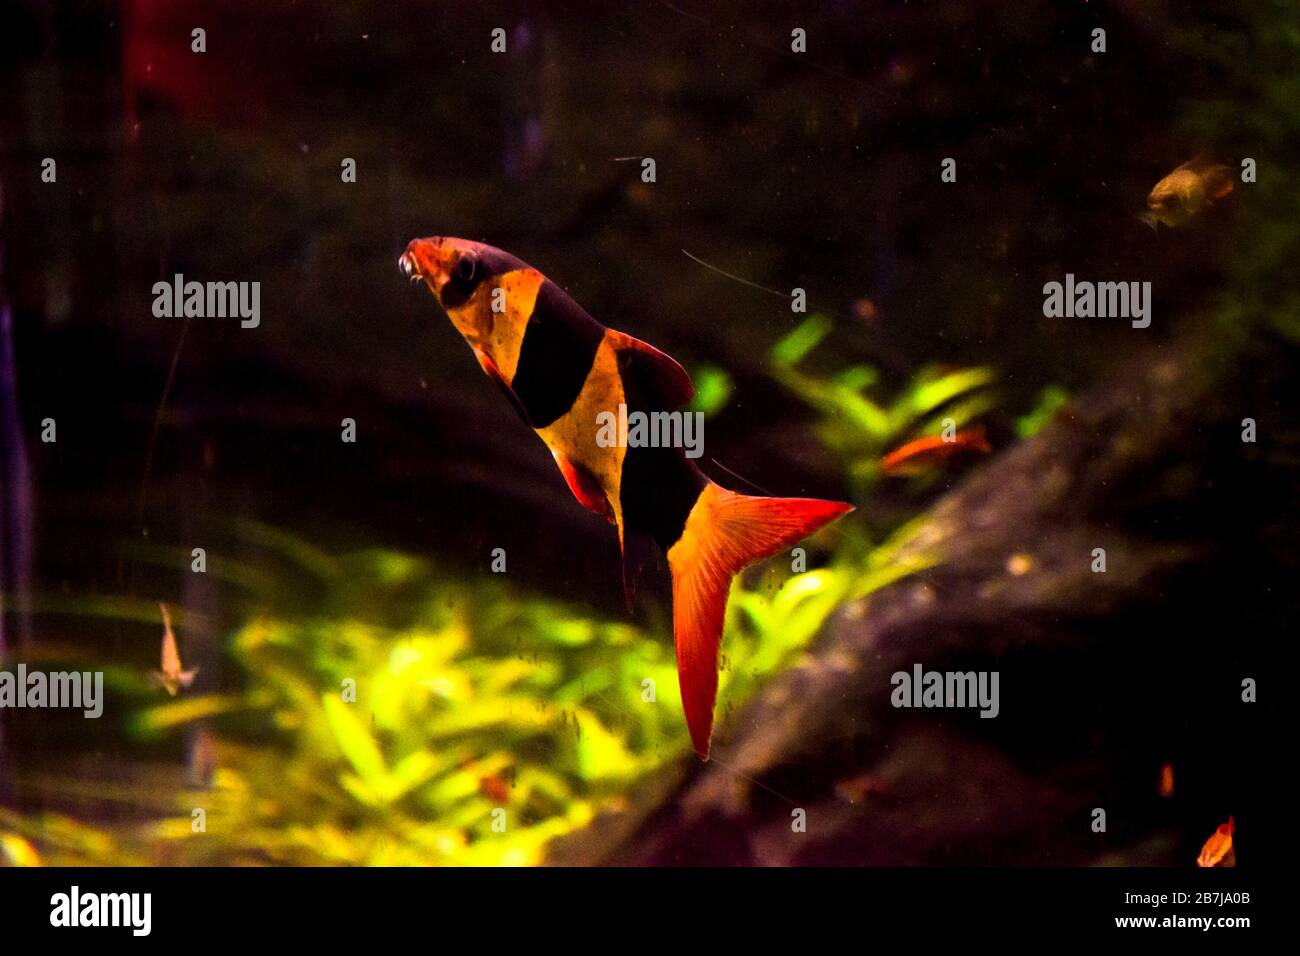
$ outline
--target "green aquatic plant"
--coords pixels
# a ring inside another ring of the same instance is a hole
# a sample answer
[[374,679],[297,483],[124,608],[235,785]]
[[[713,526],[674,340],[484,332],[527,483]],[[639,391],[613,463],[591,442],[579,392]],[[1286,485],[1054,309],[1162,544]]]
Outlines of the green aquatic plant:
[[723,407],[732,393],[733,385],[731,377],[725,370],[713,365],[702,365],[694,370],[692,376],[696,391],[695,396],[688,410],[708,415],[712,415]]
[[1019,437],[1025,439],[1032,437],[1051,421],[1060,409],[1066,406],[1069,400],[1069,394],[1063,387],[1052,385],[1041,390],[1034,408],[1016,420],[1016,430]]
[[816,312],[776,343],[771,350],[773,375],[789,390],[821,414],[815,430],[820,440],[844,462],[846,473],[853,485],[855,501],[867,498],[879,475],[879,459],[890,449],[920,436],[938,434],[949,419],[960,430],[994,408],[997,400],[991,388],[996,376],[990,368],[948,369],[924,368],[896,395],[884,400],[878,373],[873,367],[857,363],[832,374],[820,374],[804,370],[805,360],[828,338],[834,323],[826,316]]
[[[170,754],[184,741],[187,766],[137,768],[138,779],[105,785],[51,772],[26,780],[27,791],[55,797],[60,813],[0,812],[0,838],[9,862],[414,865],[534,864],[543,861],[549,842],[627,804],[628,794],[670,763],[690,759],[668,616],[657,608],[642,625],[523,592],[498,575],[458,576],[431,560],[383,549],[333,555],[285,530],[238,518],[226,528],[229,550],[210,549],[211,577],[234,624],[226,629],[177,609],[177,628],[203,623],[220,636],[224,678],[212,690],[159,700],[142,675],[114,661],[102,661],[130,747]],[[925,565],[895,555],[910,529],[877,546],[857,523],[845,522],[810,539],[801,553],[761,563],[732,585],[719,682],[718,711],[733,712],[804,651],[835,609]],[[778,379],[821,413],[816,434],[843,462],[861,501],[874,479],[877,459],[889,446],[939,429],[942,417],[964,426],[992,407],[988,369],[926,370],[887,402],[874,369],[859,364],[824,378],[801,368],[830,330],[829,320],[815,314],[772,348],[773,372]],[[116,623],[157,629],[156,601],[107,595],[51,595],[35,599],[34,611]],[[189,553],[178,547],[135,541],[123,553],[142,566],[185,569]],[[710,414],[723,406],[732,387],[725,370],[703,369],[695,407]],[[108,822],[62,810],[90,803],[118,808]]]
[[1251,339],[1263,328],[1275,331],[1293,341],[1300,341],[1300,283],[1295,282],[1295,264],[1300,258],[1300,194],[1295,187],[1294,158],[1300,139],[1300,70],[1300,11],[1288,0],[1263,0],[1231,9],[1246,29],[1231,31],[1211,28],[1211,16],[1189,17],[1170,42],[1215,67],[1226,79],[1210,93],[1193,100],[1178,121],[1178,129],[1187,141],[1222,144],[1225,157],[1231,157],[1243,175],[1248,164],[1254,175],[1238,184],[1234,201],[1249,209],[1248,227],[1234,230],[1233,251],[1226,264],[1226,279],[1216,301],[1216,332],[1228,342]]
[[[130,715],[122,729],[133,747],[163,754],[185,740],[188,768],[150,769],[140,780],[107,787],[50,773],[28,782],[31,789],[72,802],[110,803],[133,822],[104,823],[67,813],[25,816],[6,810],[0,816],[8,859],[67,863],[252,863],[373,865],[532,864],[544,861],[549,842],[625,805],[631,792],[670,763],[693,759],[680,701],[670,623],[660,608],[642,625],[523,592],[497,574],[462,578],[431,560],[383,549],[332,555],[281,529],[238,518],[230,524],[231,553],[211,552],[212,577],[237,623],[222,633],[223,679],[215,690],[160,701],[141,675],[108,661],[108,682]],[[906,525],[881,545],[851,521],[810,538],[801,554],[761,563],[735,581],[729,604],[717,703],[722,714],[740,708],[771,676],[794,663],[836,609],[926,565],[896,554],[913,530]],[[772,349],[774,375],[823,414],[816,431],[862,489],[870,484],[879,455],[892,444],[939,427],[942,416],[964,425],[991,407],[988,369],[925,372],[888,402],[873,370],[859,365],[824,379],[799,368],[829,331],[828,320],[814,315]],[[59,595],[36,600],[36,611],[157,626],[153,600]],[[138,542],[127,549],[132,560],[159,568],[184,569],[189,555],[180,548]],[[701,410],[717,410],[731,389],[725,371],[702,376]]]
[[[176,768],[159,780],[106,787],[56,775],[28,781],[33,791],[114,806],[136,822],[104,824],[63,814],[0,815],[0,830],[17,860],[36,854],[53,863],[530,864],[542,861],[548,841],[622,805],[638,781],[691,752],[679,696],[670,628],[661,614],[644,627],[522,592],[495,575],[459,580],[432,561],[385,550],[330,556],[275,529],[240,522],[240,538],[255,541],[264,560],[250,563],[240,578],[260,584],[243,618],[222,643],[228,668],[220,690],[158,701],[140,675],[115,667],[110,682],[130,713],[123,730],[135,747],[166,752],[188,738],[189,773]],[[799,573],[776,561],[758,567],[733,589],[718,700],[732,710],[803,649],[839,603],[904,572],[883,551],[854,553],[852,540],[836,547],[834,564]],[[101,598],[61,608],[55,596],[37,603],[44,610],[145,621],[145,602]],[[273,558],[285,559],[294,572],[263,566]],[[195,830],[194,810],[202,810],[202,830]],[[195,767],[209,761],[208,780]]]

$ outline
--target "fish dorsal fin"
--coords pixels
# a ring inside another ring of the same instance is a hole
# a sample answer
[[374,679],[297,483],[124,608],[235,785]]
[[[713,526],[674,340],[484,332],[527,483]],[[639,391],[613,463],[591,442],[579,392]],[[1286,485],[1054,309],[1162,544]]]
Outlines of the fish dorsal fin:
[[655,347],[624,333],[609,330],[618,356],[618,365],[626,386],[630,387],[635,403],[657,410],[673,410],[694,399],[695,389],[687,372],[677,361]]
[[1216,162],[1205,154],[1199,154],[1178,168],[1186,170],[1204,178],[1207,192],[1212,200],[1221,200],[1231,194],[1234,189],[1233,171],[1226,165]]

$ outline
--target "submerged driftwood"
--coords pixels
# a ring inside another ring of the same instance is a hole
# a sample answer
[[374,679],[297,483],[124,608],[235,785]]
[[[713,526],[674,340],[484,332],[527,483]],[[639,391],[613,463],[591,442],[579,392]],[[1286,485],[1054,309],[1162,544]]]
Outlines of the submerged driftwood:
[[[1190,865],[1203,838],[1230,813],[1249,817],[1253,705],[1241,702],[1241,679],[1258,675],[1258,651],[1268,640],[1278,567],[1268,549],[1295,532],[1294,485],[1267,451],[1280,433],[1278,390],[1287,373],[1288,349],[1224,343],[1201,335],[1141,353],[1111,381],[1068,406],[1040,433],[986,463],[935,504],[899,559],[927,556],[937,564],[837,611],[810,652],[720,728],[711,763],[688,763],[629,811],[603,818],[553,849],[554,863],[962,864],[1115,862]],[[1001,713],[985,721],[973,710],[893,708],[891,675],[918,664],[930,670],[998,670]],[[1172,798],[1156,792],[1163,764],[1172,764],[1178,785]],[[1257,418],[1261,443],[1243,443],[1241,421]],[[1096,548],[1105,549],[1105,572],[1094,571]],[[1097,807],[1106,812],[1106,832],[1094,830]]]

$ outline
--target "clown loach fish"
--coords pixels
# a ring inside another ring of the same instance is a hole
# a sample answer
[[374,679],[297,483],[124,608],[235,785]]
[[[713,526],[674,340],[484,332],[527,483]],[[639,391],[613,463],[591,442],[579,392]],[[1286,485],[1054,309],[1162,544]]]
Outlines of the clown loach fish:
[[411,240],[398,265],[412,281],[424,281],[474,353],[480,365],[549,448],[572,493],[583,506],[615,525],[619,536],[625,594],[630,606],[638,573],[655,545],[666,554],[672,581],[674,637],[683,708],[695,752],[704,760],[708,758],[718,677],[718,657],[731,579],[745,567],[788,547],[852,509],[850,504],[816,499],[759,497],[739,494],[714,483],[677,447],[650,447],[598,440],[598,420],[625,411],[650,415],[679,408],[695,396],[690,376],[674,359],[650,345],[599,323],[543,274],[498,248],[458,238],[434,237]]

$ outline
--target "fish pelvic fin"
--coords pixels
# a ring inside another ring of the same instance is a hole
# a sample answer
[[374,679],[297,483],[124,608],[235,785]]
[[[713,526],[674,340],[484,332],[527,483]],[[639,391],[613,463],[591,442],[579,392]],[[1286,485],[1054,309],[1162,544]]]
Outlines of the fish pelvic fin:
[[490,355],[480,347],[473,347],[473,351],[483,371],[494,383],[506,397],[522,420],[530,427],[534,427],[527,410],[510,383],[499,369]]
[[641,571],[654,552],[656,546],[652,537],[647,533],[624,526],[621,538],[621,551],[624,593],[628,613],[632,615],[634,608],[634,599]]
[[558,450],[551,448],[552,455],[564,478],[576,500],[591,512],[607,520],[611,523],[615,523],[614,513],[605,493],[598,480],[583,466],[574,462]]
[[674,631],[679,679],[685,715],[695,752],[703,761],[708,759],[718,679],[718,657],[731,581],[745,567],[788,547],[833,520],[853,510],[850,504],[817,499],[756,497],[735,493],[711,482],[701,492],[686,521],[681,537],[667,552],[672,581]]

